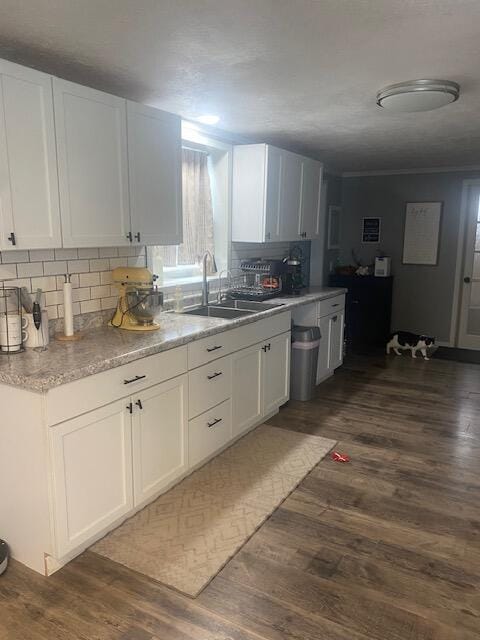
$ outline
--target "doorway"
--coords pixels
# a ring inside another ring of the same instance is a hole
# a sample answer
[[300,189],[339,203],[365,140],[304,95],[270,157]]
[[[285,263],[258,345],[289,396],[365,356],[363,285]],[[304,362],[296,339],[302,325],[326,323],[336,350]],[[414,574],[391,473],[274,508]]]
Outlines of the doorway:
[[467,190],[464,201],[466,208],[463,256],[463,269],[461,273],[460,307],[458,337],[457,346],[461,348],[480,350],[480,181],[473,181],[463,187]]

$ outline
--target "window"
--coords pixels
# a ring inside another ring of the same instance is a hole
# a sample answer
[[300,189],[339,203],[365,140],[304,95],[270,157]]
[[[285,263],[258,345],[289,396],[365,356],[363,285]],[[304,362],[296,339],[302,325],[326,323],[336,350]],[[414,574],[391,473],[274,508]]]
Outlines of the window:
[[231,149],[230,145],[208,138],[196,130],[190,130],[187,126],[182,128],[184,143],[182,151],[182,195],[183,217],[183,240],[182,245],[150,247],[148,252],[150,265],[153,272],[158,274],[163,270],[163,285],[189,283],[200,281],[202,272],[201,263],[202,257],[207,250],[214,254],[219,271],[228,268],[229,252],[229,191],[231,156]]

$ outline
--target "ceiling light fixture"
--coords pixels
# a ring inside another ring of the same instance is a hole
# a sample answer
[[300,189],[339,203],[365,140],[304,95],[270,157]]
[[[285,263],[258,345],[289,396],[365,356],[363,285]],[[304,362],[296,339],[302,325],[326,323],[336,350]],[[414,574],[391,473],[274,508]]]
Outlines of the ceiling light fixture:
[[214,125],[218,123],[220,119],[220,117],[216,115],[202,115],[197,118],[198,121],[203,124],[208,125]]
[[458,100],[460,93],[460,85],[452,81],[428,79],[419,79],[390,85],[384,88],[377,93],[376,100],[378,106],[399,112],[412,112],[432,110],[449,104]]

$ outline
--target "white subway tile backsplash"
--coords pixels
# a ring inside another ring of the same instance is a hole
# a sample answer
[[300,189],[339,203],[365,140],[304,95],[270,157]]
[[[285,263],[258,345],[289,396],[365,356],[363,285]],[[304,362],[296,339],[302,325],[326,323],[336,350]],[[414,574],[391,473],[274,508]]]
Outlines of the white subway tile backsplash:
[[43,262],[28,262],[26,263],[17,263],[17,273],[18,277],[30,277],[43,276]]
[[110,263],[108,258],[104,258],[100,259],[94,259],[90,260],[90,271],[94,272],[95,271],[109,271],[110,269]]
[[5,281],[5,286],[10,287],[20,287],[18,288],[26,287],[29,291],[31,286],[31,282],[29,278],[24,278],[22,279],[14,279]]
[[57,275],[64,274],[68,272],[67,265],[67,261],[54,261],[50,262],[43,262],[44,270],[44,275]]
[[91,287],[90,291],[90,295],[91,299],[104,298],[109,297],[110,295],[110,285],[101,285],[103,286],[99,286]]
[[81,288],[74,289],[72,292],[72,298],[73,300],[78,302],[88,300],[90,299],[90,287],[79,287]]
[[101,308],[105,310],[108,309],[112,309],[116,308],[118,300],[118,296],[111,296],[113,297],[102,298],[101,301]]
[[127,265],[131,267],[138,267],[145,266],[145,257],[143,256],[138,256],[136,257],[131,257],[127,258]]
[[55,258],[55,254],[53,249],[48,249],[44,250],[29,250],[29,258],[30,262],[36,262],[53,261]]
[[112,274],[110,270],[108,271],[102,271],[100,274],[100,281],[102,285],[109,284],[113,283],[112,282]]
[[11,264],[13,265],[0,265],[0,280],[7,280],[18,277],[17,276],[17,269],[15,264]]
[[127,266],[127,260],[124,256],[120,258],[112,258],[109,260],[110,264],[110,269],[113,269],[119,267]]
[[90,270],[90,261],[86,259],[82,260],[74,260],[68,261],[68,272],[73,274],[74,273],[88,273]]
[[54,305],[62,304],[63,302],[63,291],[59,290],[55,291],[52,291],[46,292],[45,297],[45,302],[47,306]]
[[79,248],[78,251],[78,257],[79,259],[83,259],[98,258],[99,256],[99,249],[97,248]]
[[31,291],[34,292],[39,288],[43,291],[53,291],[57,289],[57,278],[54,276],[50,276],[48,277],[40,277],[31,279]]
[[73,249],[55,249],[55,259],[58,260],[73,260],[77,259],[78,255],[78,251],[79,250],[71,248]]
[[99,299],[94,299],[96,300],[92,300],[84,301],[80,302],[80,307],[81,313],[87,313],[101,310],[101,304]]
[[12,251],[5,251],[1,253],[1,262],[4,264],[9,264],[21,262],[29,262],[29,256],[28,251],[18,250]]
[[49,306],[45,307],[47,311],[49,320],[58,318],[58,306]]
[[119,247],[118,250],[118,255],[121,257],[131,257],[135,256],[135,247],[125,246],[127,247]]
[[117,257],[118,255],[118,248],[112,247],[108,247],[104,248],[100,248],[99,251],[99,257],[102,258],[106,258]]
[[79,282],[81,287],[92,287],[100,285],[100,273],[84,273],[80,274],[80,278]]

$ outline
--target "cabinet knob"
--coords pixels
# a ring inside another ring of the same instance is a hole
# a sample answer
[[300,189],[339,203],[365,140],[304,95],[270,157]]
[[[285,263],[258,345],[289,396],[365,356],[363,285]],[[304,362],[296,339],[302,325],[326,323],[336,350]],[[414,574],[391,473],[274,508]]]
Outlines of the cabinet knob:
[[130,414],[134,413],[133,412],[133,405],[131,401],[126,407]]
[[269,240],[271,236],[270,232],[268,232],[269,233],[266,233],[265,237],[268,241]]
[[127,385],[140,380],[146,378],[146,375],[140,375],[142,376],[137,375],[133,378],[124,380],[124,384]]
[[134,236],[137,241],[140,242],[140,232],[137,232]]
[[142,403],[140,399],[139,399],[134,403],[140,408],[138,409],[143,410],[143,406]]
[[13,246],[17,245],[16,244],[15,232],[11,232],[7,239],[8,239],[8,241],[12,243]]
[[132,233],[131,231],[126,234],[126,238],[130,241],[128,242],[133,242],[133,238]]
[[214,426],[223,420],[222,418],[218,418],[220,419],[216,419],[211,422],[207,422],[207,426],[210,428]]
[[215,346],[208,348],[206,348],[206,351],[209,352],[209,353],[222,348],[222,345],[215,345]]
[[338,318],[339,317],[335,315],[335,316],[332,317],[332,321],[335,322],[336,322]]
[[464,283],[469,283],[471,282],[471,278],[467,276],[468,277],[464,277]]

